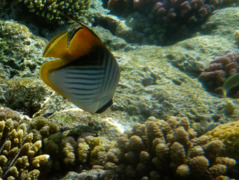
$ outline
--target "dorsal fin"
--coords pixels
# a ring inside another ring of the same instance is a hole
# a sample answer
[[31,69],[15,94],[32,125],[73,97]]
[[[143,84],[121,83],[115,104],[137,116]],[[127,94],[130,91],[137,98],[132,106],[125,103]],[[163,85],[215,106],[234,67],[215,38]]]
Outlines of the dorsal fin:
[[67,48],[68,36],[68,32],[63,32],[53,38],[48,44],[45,49],[43,55],[43,57],[54,57],[62,59],[66,59],[64,58],[68,53]]
[[77,58],[87,54],[91,51],[93,47],[100,46],[104,46],[104,44],[102,42],[94,32],[85,26],[81,24],[82,27],[77,30],[74,34],[69,44],[68,51],[69,55],[73,58],[71,59],[77,59]]

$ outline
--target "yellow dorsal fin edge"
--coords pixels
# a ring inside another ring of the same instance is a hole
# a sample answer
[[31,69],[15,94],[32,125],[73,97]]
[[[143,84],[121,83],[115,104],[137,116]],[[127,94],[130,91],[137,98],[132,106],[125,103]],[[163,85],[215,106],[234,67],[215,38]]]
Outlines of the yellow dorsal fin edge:
[[43,52],[43,57],[54,57],[62,59],[68,54],[67,46],[68,38],[68,32],[66,31],[67,32],[63,32],[53,38],[48,44],[45,49],[44,54]]
[[50,82],[49,77],[48,77],[50,72],[53,70],[57,69],[66,65],[67,63],[67,62],[60,59],[55,59],[57,60],[50,61],[43,64],[40,69],[40,78],[49,86],[55,91],[64,97],[66,96],[61,92]]

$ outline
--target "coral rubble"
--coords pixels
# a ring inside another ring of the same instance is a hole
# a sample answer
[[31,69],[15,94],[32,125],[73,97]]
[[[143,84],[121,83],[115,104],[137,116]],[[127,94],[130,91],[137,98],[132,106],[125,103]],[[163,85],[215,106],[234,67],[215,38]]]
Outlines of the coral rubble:
[[[239,72],[239,57],[238,53],[234,52],[230,52],[223,56],[215,58],[214,60],[210,62],[210,65],[200,74],[199,78],[204,84],[207,89],[215,93],[223,94],[222,93],[222,87],[226,79]],[[237,98],[239,97],[239,87],[237,86],[228,91],[230,92],[227,94],[232,97]]]

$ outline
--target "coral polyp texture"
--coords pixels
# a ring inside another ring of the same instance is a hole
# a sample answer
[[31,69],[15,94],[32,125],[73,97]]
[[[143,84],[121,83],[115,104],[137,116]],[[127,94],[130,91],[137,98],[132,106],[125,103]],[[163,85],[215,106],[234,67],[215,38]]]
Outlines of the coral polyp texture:
[[237,121],[220,125],[205,134],[206,135],[212,140],[220,140],[223,142],[224,146],[224,154],[226,155],[230,155],[230,157],[234,157],[237,160],[239,160],[239,124],[239,120]]
[[74,136],[63,135],[67,133],[59,133],[54,134],[44,140],[44,152],[45,152],[51,155],[51,160],[52,168],[55,172],[66,173],[66,170],[74,169],[80,167],[86,169],[92,168],[93,165],[100,165],[102,164],[101,160],[103,159],[103,155],[114,145],[114,142],[109,141],[101,137],[94,137],[89,134],[85,136],[80,135],[76,138],[72,137]]
[[[239,54],[235,52],[231,52],[223,56],[216,58],[210,62],[210,65],[200,74],[199,78],[203,83],[206,89],[210,91],[215,93],[222,94],[222,87],[226,79],[233,75],[237,73],[239,73]],[[239,86],[237,86],[228,91],[228,96],[236,98],[239,98]]]
[[49,155],[47,154],[38,154],[42,146],[42,141],[40,140],[35,141],[34,138],[33,133],[29,131],[29,126],[25,123],[16,121],[21,119],[16,115],[18,113],[7,108],[1,108],[0,111],[1,116],[0,117],[0,179],[37,179],[40,174],[39,168],[47,162]]
[[116,11],[121,12],[119,11],[124,11],[129,12],[133,10],[138,11],[142,13],[147,14],[151,17],[154,17],[155,21],[160,21],[171,22],[175,20],[179,20],[183,23],[184,22],[185,23],[196,22],[203,19],[208,15],[215,9],[224,2],[223,0],[217,1],[213,1],[191,0],[171,0],[173,1],[165,0],[167,1],[159,0],[152,1],[144,0],[126,0],[128,1],[120,0],[109,0],[107,4],[108,8],[112,10],[113,12]]
[[62,15],[66,15],[71,17],[75,19],[78,19],[82,14],[86,13],[89,8],[90,4],[90,0],[17,0],[18,2],[23,3],[24,3],[29,10],[30,12],[48,19],[49,20],[54,20],[61,19]]
[[[117,146],[118,150],[108,152],[121,152],[121,154],[116,156],[120,158],[117,163],[113,162],[110,164],[110,159],[105,165],[106,169],[115,170],[118,174],[120,179],[190,179],[230,179],[227,175],[231,168],[236,164],[236,160],[226,157],[220,157],[219,154],[223,147],[223,143],[219,140],[212,140],[207,136],[196,137],[194,130],[190,128],[188,119],[184,117],[183,118],[169,117],[166,121],[153,119],[151,118],[147,121],[145,125],[136,123],[132,131],[127,132],[118,139]],[[107,153],[105,157],[107,158]]]

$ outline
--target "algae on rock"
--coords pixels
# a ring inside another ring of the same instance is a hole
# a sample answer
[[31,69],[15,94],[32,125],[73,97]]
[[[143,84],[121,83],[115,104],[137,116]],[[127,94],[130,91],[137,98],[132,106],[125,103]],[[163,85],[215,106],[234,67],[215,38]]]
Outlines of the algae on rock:
[[36,76],[38,72],[39,67],[44,61],[41,56],[43,49],[46,44],[45,40],[32,34],[27,27],[14,21],[6,21],[0,20],[0,68],[1,70],[0,77],[6,79],[11,78],[17,76]]

